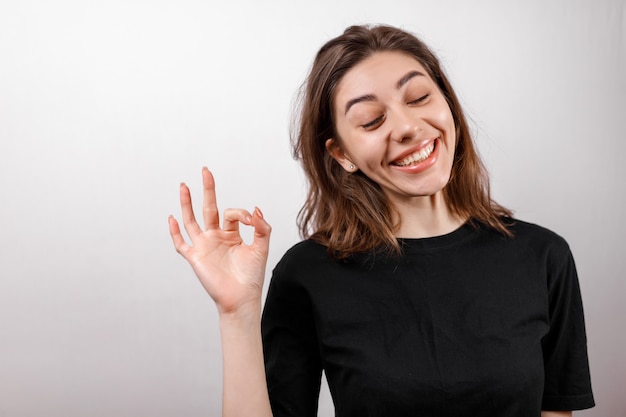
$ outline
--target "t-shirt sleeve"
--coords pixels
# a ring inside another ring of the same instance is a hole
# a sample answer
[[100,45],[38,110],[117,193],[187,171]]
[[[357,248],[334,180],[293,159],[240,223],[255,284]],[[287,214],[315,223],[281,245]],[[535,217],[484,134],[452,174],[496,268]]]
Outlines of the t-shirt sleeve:
[[322,369],[310,300],[304,288],[284,270],[284,260],[276,266],[270,284],[262,318],[262,330],[268,390],[274,417],[293,416],[317,416],[317,411]]
[[545,380],[542,410],[564,411],[585,409],[595,406],[591,386],[588,359],[586,334],[580,288],[574,260],[568,246],[564,243],[551,250],[548,259],[549,331],[542,341],[545,373]]

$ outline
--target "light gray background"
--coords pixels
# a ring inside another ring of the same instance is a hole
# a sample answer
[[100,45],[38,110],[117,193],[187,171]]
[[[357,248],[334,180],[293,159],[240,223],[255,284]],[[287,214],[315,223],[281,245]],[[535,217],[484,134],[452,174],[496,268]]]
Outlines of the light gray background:
[[[577,261],[585,303],[593,381],[598,406],[583,416],[625,416],[626,356],[624,285],[625,186],[626,8],[622,0],[484,1],[349,0],[212,2],[208,1],[26,1],[0,0],[0,416],[217,416],[220,410],[221,360],[215,308],[182,258],[174,252],[167,230],[167,214],[178,214],[178,183],[185,180],[199,196],[201,165],[208,165],[215,173],[221,207],[259,205],[274,228],[269,269],[298,238],[294,220],[304,196],[303,178],[289,151],[288,132],[290,104],[319,46],[352,23],[382,22],[400,26],[421,35],[440,56],[470,117],[480,150],[492,174],[495,197],[525,219],[553,229],[569,241]],[[320,416],[332,416],[332,405],[325,391],[321,399]]]

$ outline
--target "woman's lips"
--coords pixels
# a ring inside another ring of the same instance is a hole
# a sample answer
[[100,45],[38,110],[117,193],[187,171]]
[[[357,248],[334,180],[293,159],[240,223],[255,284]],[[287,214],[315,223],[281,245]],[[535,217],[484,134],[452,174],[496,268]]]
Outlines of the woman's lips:
[[401,171],[406,173],[413,174],[421,173],[434,165],[438,158],[440,138],[436,138],[428,143],[424,146],[404,155],[400,158],[393,161],[389,164],[393,169]]
[[397,166],[405,167],[420,163],[425,160],[431,155],[435,148],[435,141],[433,141],[424,147],[414,152],[400,160],[393,161],[391,164]]

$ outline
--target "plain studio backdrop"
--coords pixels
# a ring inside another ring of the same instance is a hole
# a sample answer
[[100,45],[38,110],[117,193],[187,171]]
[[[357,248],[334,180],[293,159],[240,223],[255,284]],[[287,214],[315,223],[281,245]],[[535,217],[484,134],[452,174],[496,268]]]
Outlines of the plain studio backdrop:
[[[626,315],[625,186],[626,8],[623,0],[485,1],[251,1],[24,1],[2,0],[0,12],[0,417],[159,416],[218,416],[221,409],[221,358],[216,309],[183,259],[175,253],[168,233],[167,215],[179,215],[178,184],[185,180],[200,203],[200,169],[205,164],[215,172],[220,208],[261,206],[273,229],[268,274],[287,248],[299,241],[295,220],[306,190],[299,166],[290,156],[288,127],[293,100],[319,46],[351,24],[384,23],[400,26],[421,36],[439,55],[465,107],[480,150],[491,172],[494,198],[515,210],[517,217],[546,226],[567,238],[577,261],[586,314],[591,367],[597,407],[578,416],[626,416]],[[320,399],[320,416],[334,415],[326,387]]]

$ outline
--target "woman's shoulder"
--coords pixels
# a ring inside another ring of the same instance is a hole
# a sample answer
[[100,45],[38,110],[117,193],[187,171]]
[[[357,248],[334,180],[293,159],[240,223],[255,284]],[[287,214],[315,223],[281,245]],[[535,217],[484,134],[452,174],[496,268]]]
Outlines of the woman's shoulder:
[[305,239],[295,244],[285,252],[281,260],[282,261],[299,263],[304,262],[318,261],[322,259],[328,258],[328,252],[327,247],[311,239]]
[[297,276],[301,275],[303,271],[310,272],[322,270],[334,266],[334,259],[329,255],[327,247],[311,239],[306,239],[295,244],[286,251],[274,269],[274,276],[278,275],[291,276]]
[[525,246],[540,252],[553,254],[559,256],[564,256],[570,252],[570,248],[568,243],[564,237],[556,232],[546,227],[531,222],[525,221],[515,218],[508,219],[509,229],[512,233],[512,240],[515,245]]
[[522,239],[529,239],[535,241],[541,241],[552,242],[558,244],[567,244],[564,238],[559,234],[551,229],[541,225],[516,218],[509,218],[507,222],[509,229],[513,233],[514,237]]

